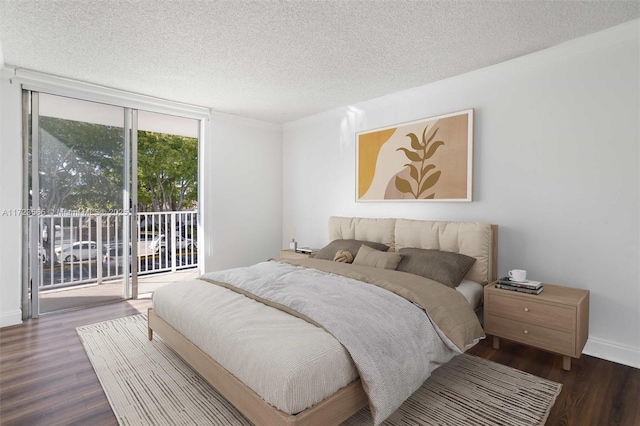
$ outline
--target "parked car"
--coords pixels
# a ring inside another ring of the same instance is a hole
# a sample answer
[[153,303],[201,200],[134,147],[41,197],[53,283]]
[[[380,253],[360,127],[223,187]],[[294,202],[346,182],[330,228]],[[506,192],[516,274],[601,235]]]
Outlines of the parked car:
[[[180,251],[193,252],[197,251],[197,241],[184,237],[180,235],[175,235],[175,243],[176,251]],[[163,234],[155,237],[152,241],[149,247],[152,252],[156,253],[167,250],[167,237]]]
[[96,258],[98,254],[98,244],[94,241],[80,241],[58,247],[55,250],[56,257],[58,262],[76,262],[84,260],[91,260]]
[[188,213],[181,213],[176,216],[176,223],[175,230],[177,234],[181,235],[186,238],[192,238],[196,234],[197,230],[197,221],[195,212],[190,212]]
[[[120,275],[124,275],[124,246],[122,243],[107,248],[103,257],[103,274],[111,276]],[[138,260],[138,272],[151,271],[170,267],[171,259],[167,260],[163,256],[154,255],[140,256]],[[188,263],[179,257],[178,266],[194,264],[194,263]],[[129,253],[131,256],[131,247]]]
[[[103,257],[102,264],[103,262],[103,273],[110,272],[109,275],[123,274],[123,268],[124,246],[123,244],[118,244],[107,248]],[[129,250],[131,252],[130,247]]]

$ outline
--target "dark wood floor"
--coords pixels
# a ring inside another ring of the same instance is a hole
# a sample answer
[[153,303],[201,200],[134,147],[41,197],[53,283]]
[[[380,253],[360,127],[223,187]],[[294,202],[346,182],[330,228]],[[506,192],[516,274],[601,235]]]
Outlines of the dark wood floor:
[[[123,302],[82,310],[47,316],[16,326],[0,329],[0,425],[118,425],[109,404],[75,331],[75,327],[146,311],[150,304],[149,300]],[[550,415],[547,425],[601,426],[606,425],[640,426],[640,370],[588,356],[573,362],[571,372],[562,371],[562,357],[503,341],[499,350],[494,350],[487,339],[470,350],[471,353],[563,384],[563,389]]]

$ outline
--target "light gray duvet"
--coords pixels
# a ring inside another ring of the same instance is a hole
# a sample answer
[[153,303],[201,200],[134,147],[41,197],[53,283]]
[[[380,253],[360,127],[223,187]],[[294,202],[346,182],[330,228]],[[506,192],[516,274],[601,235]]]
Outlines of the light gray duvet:
[[258,298],[293,310],[321,326],[336,338],[348,351],[355,364],[368,396],[375,424],[379,424],[391,414],[414,392],[421,386],[435,368],[447,362],[461,351],[446,338],[442,336],[422,309],[406,299],[382,288],[358,280],[313,269],[277,262],[266,262],[252,266],[204,274],[200,279],[222,284],[254,295]]

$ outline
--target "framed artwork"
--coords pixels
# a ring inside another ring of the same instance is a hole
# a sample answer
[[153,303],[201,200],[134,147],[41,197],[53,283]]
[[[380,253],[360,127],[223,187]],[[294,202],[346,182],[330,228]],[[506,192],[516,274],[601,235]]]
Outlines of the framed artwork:
[[356,202],[406,201],[457,202],[472,202],[473,172],[473,109],[423,119],[388,127],[356,133]]

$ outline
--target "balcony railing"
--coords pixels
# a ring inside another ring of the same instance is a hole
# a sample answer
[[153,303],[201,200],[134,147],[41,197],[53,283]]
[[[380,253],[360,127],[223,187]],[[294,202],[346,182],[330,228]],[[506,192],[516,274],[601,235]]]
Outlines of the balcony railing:
[[[115,214],[72,214],[37,216],[29,219],[38,221],[39,229],[39,288],[44,290],[90,283],[100,283],[105,280],[122,278],[127,268],[125,264],[126,250],[129,250],[130,263],[137,265],[138,275],[142,275],[198,267],[197,220],[197,211],[179,211],[177,212],[160,212],[138,213],[137,218],[137,228],[133,230],[130,244],[126,244],[124,236],[125,228],[124,221],[129,220],[129,215]],[[137,254],[135,259],[131,256],[131,244],[136,244]]]

